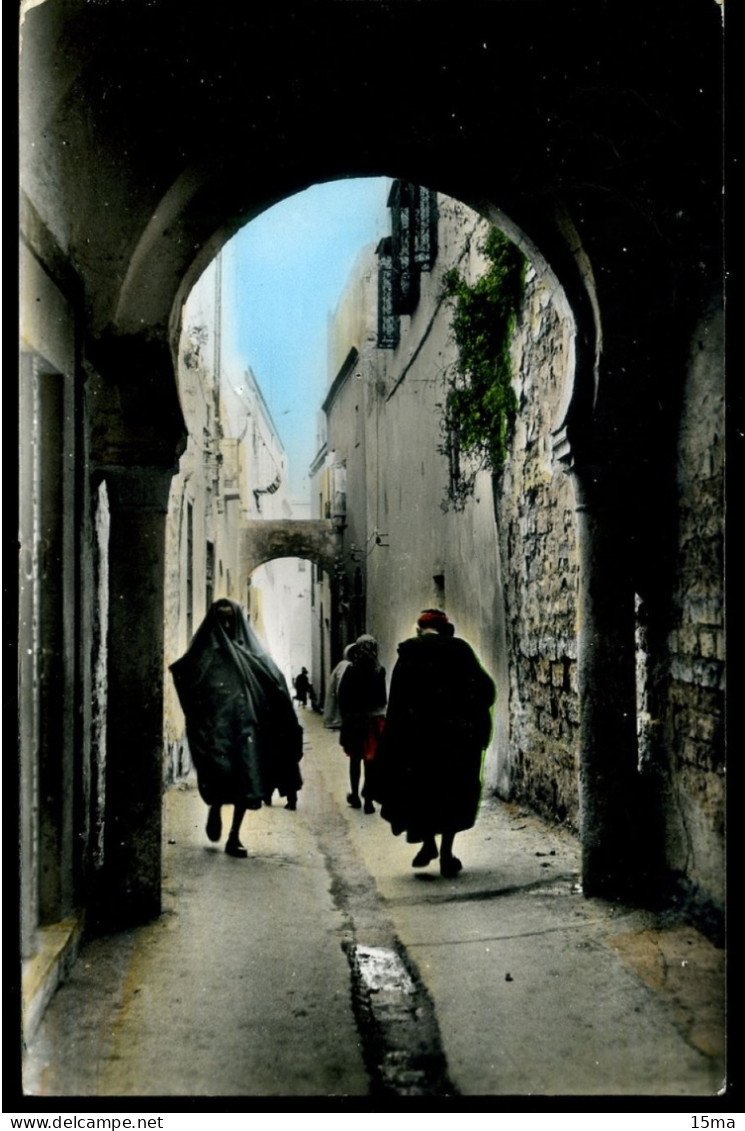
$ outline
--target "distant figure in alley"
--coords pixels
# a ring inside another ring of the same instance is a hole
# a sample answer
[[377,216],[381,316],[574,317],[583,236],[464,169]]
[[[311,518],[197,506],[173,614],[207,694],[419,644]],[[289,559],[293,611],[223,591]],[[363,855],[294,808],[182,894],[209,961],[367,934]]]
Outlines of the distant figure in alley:
[[307,668],[302,667],[301,671],[294,681],[295,694],[295,698],[303,707],[307,707],[308,697],[310,695],[312,704],[313,694],[311,683],[308,675]]
[[212,604],[184,656],[169,667],[186,720],[186,731],[201,797],[210,808],[205,832],[213,843],[222,839],[221,806],[233,805],[233,818],[224,851],[230,856],[244,859],[248,854],[240,839],[240,828],[246,810],[257,810],[275,789],[288,800],[287,808],[294,809],[297,793],[302,785],[299,763],[302,756],[302,732],[284,676],[259,642],[240,604],[224,598]]
[[[386,692],[386,672],[378,660],[378,643],[370,634],[362,634],[348,650],[349,665],[338,684],[338,700],[341,723],[339,741],[349,760],[350,792],[347,796],[347,803],[353,808],[363,808],[366,815],[376,812],[373,801],[375,762],[377,749],[384,727],[387,697]],[[362,778],[363,785],[360,799],[360,782]]]
[[[422,844],[412,863],[413,868],[425,867],[439,856],[441,876],[454,879],[463,867],[453,852],[455,834],[474,826],[481,798],[483,754],[491,734],[491,709],[497,693],[493,680],[482,668],[469,644],[454,635],[454,627],[442,609],[425,609],[418,618],[415,636],[400,643],[391,679],[386,723],[379,749],[374,789],[383,816],[396,837],[405,831],[407,842]],[[435,838],[440,835],[439,851]]]

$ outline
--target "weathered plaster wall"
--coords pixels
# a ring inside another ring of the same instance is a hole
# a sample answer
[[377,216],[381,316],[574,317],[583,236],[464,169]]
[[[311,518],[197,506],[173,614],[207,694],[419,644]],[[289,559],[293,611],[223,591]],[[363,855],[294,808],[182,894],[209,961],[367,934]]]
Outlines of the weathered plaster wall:
[[340,370],[352,346],[360,352],[366,344],[373,345],[376,339],[376,309],[374,301],[377,285],[377,259],[374,253],[374,245],[368,245],[359,252],[351,271],[347,284],[335,310],[328,320],[327,347],[329,377],[332,382]]
[[338,645],[341,649],[366,630],[363,594],[365,589],[369,557],[374,540],[374,523],[370,527],[367,521],[368,498],[367,469],[364,464],[365,452],[364,440],[355,442],[354,435],[364,434],[364,393],[357,385],[349,389],[354,395],[352,409],[354,425],[349,438],[333,435],[335,460],[342,460],[346,469],[347,499],[346,526],[344,532],[344,568],[337,570],[337,605],[339,613]]
[[[338,574],[339,640],[335,641],[340,655],[327,657],[327,673],[341,657],[341,650],[361,633],[370,630],[365,624],[364,592],[369,558],[374,541],[376,484],[371,475],[369,445],[375,441],[368,433],[367,420],[370,380],[375,380],[375,309],[370,300],[376,280],[374,251],[371,245],[359,256],[329,329],[330,390],[326,400],[328,418],[326,466],[344,470],[328,472],[327,489],[329,517],[333,519],[343,504],[344,542],[343,565]],[[346,367],[352,349],[358,354],[351,367]],[[342,505],[337,498],[340,487],[345,497]]]

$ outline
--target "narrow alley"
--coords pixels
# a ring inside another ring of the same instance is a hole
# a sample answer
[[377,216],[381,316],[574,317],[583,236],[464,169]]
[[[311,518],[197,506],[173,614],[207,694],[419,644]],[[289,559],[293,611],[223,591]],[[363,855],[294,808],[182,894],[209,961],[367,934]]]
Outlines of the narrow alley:
[[298,708],[305,731],[302,791],[294,814],[278,798],[243,823],[248,860],[232,859],[204,836],[205,809],[192,778],[171,788],[164,799],[164,914],[147,925],[89,941],[49,1006],[25,1055],[24,1090],[28,1096],[263,1096],[581,1095],[716,1096],[724,1080],[723,952],[694,928],[673,918],[583,896],[579,882],[580,850],[575,837],[513,806],[488,799],[474,828],[457,839],[465,870],[457,880],[442,880],[435,866],[416,873],[410,867],[413,850],[379,818],[346,806],[347,765],[335,731],[324,730],[320,715]]
[[[526,1096],[728,1096],[724,1041],[728,805],[726,575],[727,423],[723,159],[726,52],[723,0],[585,4],[538,0],[466,5],[291,3],[286,6],[176,0],[23,0],[19,15],[20,168],[17,734],[17,957],[10,990],[23,983],[15,1042],[17,1084],[37,1107],[57,1096]],[[242,613],[288,685],[306,666],[320,708],[350,644],[372,635],[388,678],[422,610],[440,609],[496,685],[479,820],[456,840],[462,875],[412,869],[413,850],[377,816],[349,809],[346,758],[317,715],[305,713],[304,787],[295,813],[276,803],[244,818],[249,859],[232,858],[206,837],[207,812],[189,772],[197,762],[173,673],[211,609],[225,599]],[[306,235],[326,252],[361,209],[354,185],[369,191],[370,213],[312,321],[304,302],[322,291]],[[281,302],[262,357],[263,297],[273,275]],[[250,242],[284,208],[307,219]],[[294,458],[293,422],[303,422],[303,460]],[[274,365],[279,346],[292,345],[295,361]]]

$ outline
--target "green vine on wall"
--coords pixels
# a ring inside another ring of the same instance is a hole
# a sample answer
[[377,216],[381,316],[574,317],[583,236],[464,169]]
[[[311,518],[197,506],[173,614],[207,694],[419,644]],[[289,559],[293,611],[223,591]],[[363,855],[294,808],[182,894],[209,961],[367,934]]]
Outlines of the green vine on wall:
[[458,351],[458,362],[451,376],[443,413],[443,443],[440,450],[449,457],[450,479],[444,507],[462,510],[473,491],[477,472],[483,469],[496,475],[504,465],[511,426],[517,410],[517,399],[513,388],[510,352],[511,337],[523,297],[526,260],[521,251],[499,229],[491,227],[482,250],[489,262],[488,270],[474,285],[469,285],[455,267],[446,273],[444,281],[445,295],[455,303],[452,327]]

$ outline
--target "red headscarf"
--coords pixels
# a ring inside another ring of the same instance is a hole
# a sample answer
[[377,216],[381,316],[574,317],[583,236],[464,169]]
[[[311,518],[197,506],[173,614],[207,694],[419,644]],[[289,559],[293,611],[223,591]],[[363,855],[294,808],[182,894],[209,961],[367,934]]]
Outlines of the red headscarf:
[[444,611],[437,609],[427,609],[422,612],[417,621],[417,627],[422,630],[433,629],[439,633],[447,634],[452,628],[451,623]]

